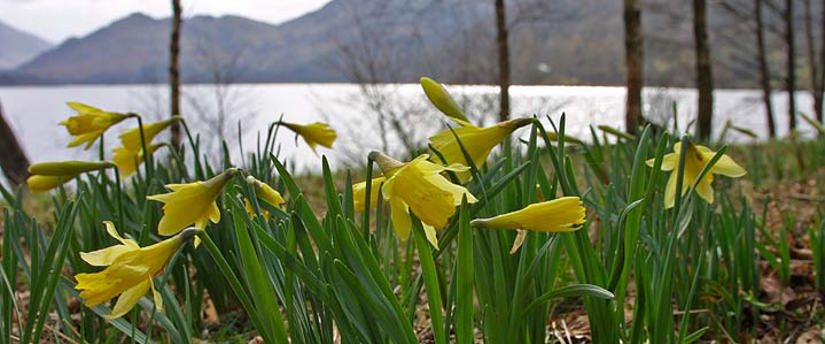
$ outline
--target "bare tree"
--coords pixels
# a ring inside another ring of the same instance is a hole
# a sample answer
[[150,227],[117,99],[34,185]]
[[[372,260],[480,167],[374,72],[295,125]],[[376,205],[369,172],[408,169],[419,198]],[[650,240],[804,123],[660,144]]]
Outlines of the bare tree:
[[785,0],[785,22],[786,26],[785,31],[785,39],[787,46],[787,68],[786,91],[788,95],[789,131],[792,132],[796,129],[796,110],[795,93],[796,75],[795,70],[796,66],[795,43],[794,41],[795,37],[793,24],[794,20],[793,16],[794,12],[793,6],[794,0]]
[[627,96],[626,100],[625,129],[631,133],[636,133],[639,125],[643,121],[642,112],[643,56],[643,43],[641,21],[641,7],[640,0],[624,0],[625,53],[626,81]]
[[[179,66],[180,44],[180,37],[182,22],[182,9],[180,0],[172,0],[173,17],[172,18],[172,29],[170,41],[170,61],[169,65],[170,87],[170,115],[180,115],[180,79]],[[179,122],[174,122],[171,128],[171,141],[176,150],[180,147],[181,139],[181,130]]]
[[770,138],[776,137],[776,127],[774,118],[774,114],[771,95],[771,76],[767,58],[767,52],[765,38],[765,33],[762,8],[764,0],[755,0],[754,10],[754,14],[756,25],[755,27],[758,52],[757,53],[760,75],[760,85],[762,89],[763,96],[762,96],[766,111],[766,117],[768,129],[768,134]]
[[251,95],[238,89],[236,83],[243,73],[242,50],[237,50],[230,54],[225,54],[218,50],[211,49],[205,44],[201,42],[196,45],[196,64],[210,74],[209,84],[189,89],[183,95],[197,121],[189,122],[199,127],[201,132],[205,132],[208,139],[204,141],[204,151],[214,158],[221,156],[221,150],[224,143],[230,146],[236,144],[239,139],[236,124],[251,115],[249,108]]
[[14,185],[20,185],[24,184],[28,176],[29,161],[13,131],[6,121],[2,110],[2,106],[0,103],[0,165],[8,181]]
[[706,0],[693,0],[693,26],[695,47],[698,96],[697,133],[699,138],[705,140],[710,139],[713,113],[713,81],[711,61],[707,28],[707,5]]
[[498,81],[500,92],[499,121],[504,121],[509,118],[510,110],[509,87],[511,82],[510,77],[509,49],[508,44],[508,34],[506,16],[506,10],[504,0],[495,0],[496,26],[496,39],[498,54]]
[[814,35],[811,0],[804,0],[804,12],[805,34],[807,50],[807,56],[809,67],[810,90],[814,101],[814,111],[816,118],[822,121],[823,111],[823,85],[822,72],[820,69],[820,64],[822,61],[817,59],[816,54],[816,45],[814,41]]

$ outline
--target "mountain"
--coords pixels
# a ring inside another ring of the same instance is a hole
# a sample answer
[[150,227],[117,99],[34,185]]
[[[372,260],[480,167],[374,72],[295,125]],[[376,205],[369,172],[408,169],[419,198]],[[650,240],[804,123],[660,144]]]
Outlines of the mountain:
[[0,70],[11,69],[32,58],[51,47],[50,43],[32,34],[21,31],[0,22]]
[[[429,75],[449,83],[495,83],[497,72],[493,1],[464,0],[334,0],[318,10],[277,26],[236,16],[197,16],[184,21],[181,42],[181,79],[187,83],[270,82],[415,82],[420,75]],[[516,84],[570,84],[621,85],[624,78],[622,4],[618,1],[590,0],[509,0],[508,5],[512,77]],[[132,14],[81,38],[71,39],[25,63],[10,73],[0,74],[0,83],[161,83],[167,80],[168,46],[171,19],[155,19],[142,14]],[[693,86],[693,51],[689,11],[669,5],[670,15],[658,15],[654,10],[644,16],[646,80],[648,85]],[[742,58],[741,53],[723,40],[714,41],[715,76],[720,87],[748,87],[754,85],[752,71],[731,68],[731,62]],[[729,18],[711,11],[711,32],[732,26]]]

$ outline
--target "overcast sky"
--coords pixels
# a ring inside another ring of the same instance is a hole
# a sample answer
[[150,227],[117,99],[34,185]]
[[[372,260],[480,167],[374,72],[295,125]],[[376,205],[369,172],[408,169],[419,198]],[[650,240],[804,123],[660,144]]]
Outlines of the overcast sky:
[[[56,44],[72,36],[78,37],[89,33],[117,19],[134,12],[141,12],[157,18],[171,16],[171,2],[167,0],[0,0],[0,21],[19,29],[35,34]],[[319,8],[331,0],[182,0],[184,17],[203,14],[218,16],[228,14],[244,16],[257,20],[276,24]]]

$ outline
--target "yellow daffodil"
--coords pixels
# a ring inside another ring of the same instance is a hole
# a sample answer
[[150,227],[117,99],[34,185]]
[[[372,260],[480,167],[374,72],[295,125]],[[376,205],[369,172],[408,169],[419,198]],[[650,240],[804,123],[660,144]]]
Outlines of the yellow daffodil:
[[[152,142],[155,136],[179,120],[180,120],[180,116],[173,116],[169,119],[158,122],[146,124],[143,125],[143,129],[144,139],[147,146]],[[140,131],[140,127],[127,130],[120,135],[121,142],[124,148],[134,151],[139,151],[142,147]]]
[[[267,203],[276,208],[282,209],[286,202],[279,192],[265,183],[249,175],[246,179],[248,184],[252,185],[255,190],[257,198]],[[249,215],[254,217],[256,214],[252,205],[249,199],[244,199],[244,205]],[[263,210],[263,216],[268,219],[271,216],[267,210]]]
[[192,225],[198,229],[204,229],[209,221],[216,223],[220,221],[221,215],[220,210],[217,206],[216,200],[226,184],[237,171],[236,169],[230,169],[208,180],[184,184],[169,184],[165,186],[173,192],[149,196],[146,199],[162,202],[164,214],[160,221],[158,228],[158,234],[165,236],[173,235],[186,227]]
[[411,222],[410,211],[420,219],[423,225],[427,238],[433,246],[437,247],[437,240],[435,230],[446,226],[450,217],[454,215],[457,206],[461,204],[463,196],[470,203],[477,202],[476,198],[464,187],[452,183],[439,173],[447,170],[466,171],[466,168],[452,167],[446,167],[429,162],[426,155],[422,155],[407,163],[402,163],[378,152],[372,152],[369,157],[378,163],[386,179],[381,190],[384,199],[388,201],[391,209],[391,218],[394,229],[399,237],[403,240],[408,239],[411,228]]
[[466,116],[461,110],[453,98],[441,84],[431,78],[425,77],[420,77],[420,83],[426,95],[435,107],[451,119],[463,126],[470,125],[470,123]]
[[332,146],[337,137],[337,133],[327,124],[320,122],[316,122],[311,124],[305,125],[294,124],[294,123],[281,122],[279,123],[296,133],[296,141],[298,136],[301,136],[314,152],[318,144],[328,148],[332,148]]
[[172,256],[185,241],[195,235],[195,230],[186,230],[179,235],[149,246],[141,248],[135,241],[121,237],[112,223],[104,221],[108,234],[121,243],[97,251],[81,253],[81,258],[92,266],[107,267],[98,273],[80,273],[75,276],[77,282],[76,289],[80,291],[80,296],[85,302],[86,306],[92,308],[118,296],[118,299],[110,314],[103,317],[109,320],[116,319],[129,312],[148,291],[152,289],[156,307],[162,310],[162,299],[154,287],[153,278],[161,272],[168,263]]
[[578,230],[585,221],[585,210],[579,197],[571,196],[532,204],[520,210],[484,219],[476,219],[471,222],[473,226],[477,227],[495,229],[526,230],[542,232],[569,232]]
[[[143,162],[144,158],[143,149],[131,150],[121,146],[113,150],[113,156],[112,160],[117,167],[120,173],[123,178],[127,177],[135,173],[139,165]],[[152,153],[163,144],[151,144],[147,149],[151,155]]]
[[[682,197],[695,184],[701,172],[716,153],[707,147],[699,145],[690,144],[686,151],[683,182],[681,189]],[[712,188],[713,174],[718,174],[730,177],[743,177],[747,172],[731,158],[724,154],[697,185],[696,193],[709,203],[714,203],[714,193]],[[663,158],[661,170],[666,171],[672,171],[668,180],[665,191],[665,208],[672,208],[675,203],[679,161],[682,148],[681,141],[673,146],[674,153],[666,154]],[[651,159],[646,162],[648,166],[653,166],[655,159]]]
[[[366,181],[364,181],[359,183],[353,184],[352,188],[353,194],[354,210],[357,212],[362,212],[365,210],[366,196]],[[370,194],[370,209],[374,209],[377,205],[377,202],[381,185],[386,181],[386,177],[377,177],[371,179]]]
[[[521,118],[498,123],[494,125],[486,127],[477,127],[469,124],[452,130],[448,129],[433,136],[429,139],[431,146],[444,157],[447,165],[456,163],[464,165],[469,165],[461,148],[462,145],[475,165],[480,167],[485,161],[493,148],[499,144],[511,134],[515,130],[521,127],[532,123],[532,119],[528,118]],[[456,139],[456,135],[461,142],[461,146]]]
[[88,150],[94,143],[107,129],[129,117],[129,115],[105,111],[91,106],[76,102],[68,102],[67,105],[78,113],[59,124],[65,126],[69,134],[73,136],[73,140],[69,143],[68,147],[75,147],[85,143],[86,145],[84,149]]
[[105,169],[115,165],[109,162],[65,161],[59,162],[48,162],[31,165],[28,169],[30,176],[27,180],[27,184],[30,190],[38,192],[48,191],[73,179],[83,173]]

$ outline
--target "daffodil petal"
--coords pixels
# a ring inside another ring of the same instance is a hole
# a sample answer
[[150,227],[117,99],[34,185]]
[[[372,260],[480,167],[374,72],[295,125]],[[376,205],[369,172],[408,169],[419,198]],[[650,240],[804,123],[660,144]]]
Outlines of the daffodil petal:
[[438,249],[438,241],[437,237],[436,230],[435,228],[431,226],[426,224],[422,224],[425,235],[427,239],[434,248]]
[[118,318],[129,312],[149,290],[150,286],[150,279],[147,280],[138,284],[122,293],[119,297],[112,311],[109,315],[104,315],[104,318],[108,320],[113,320]]
[[395,199],[390,199],[391,215],[392,224],[395,231],[399,238],[403,241],[408,240],[411,229],[411,219],[408,210],[408,206],[403,201]]

